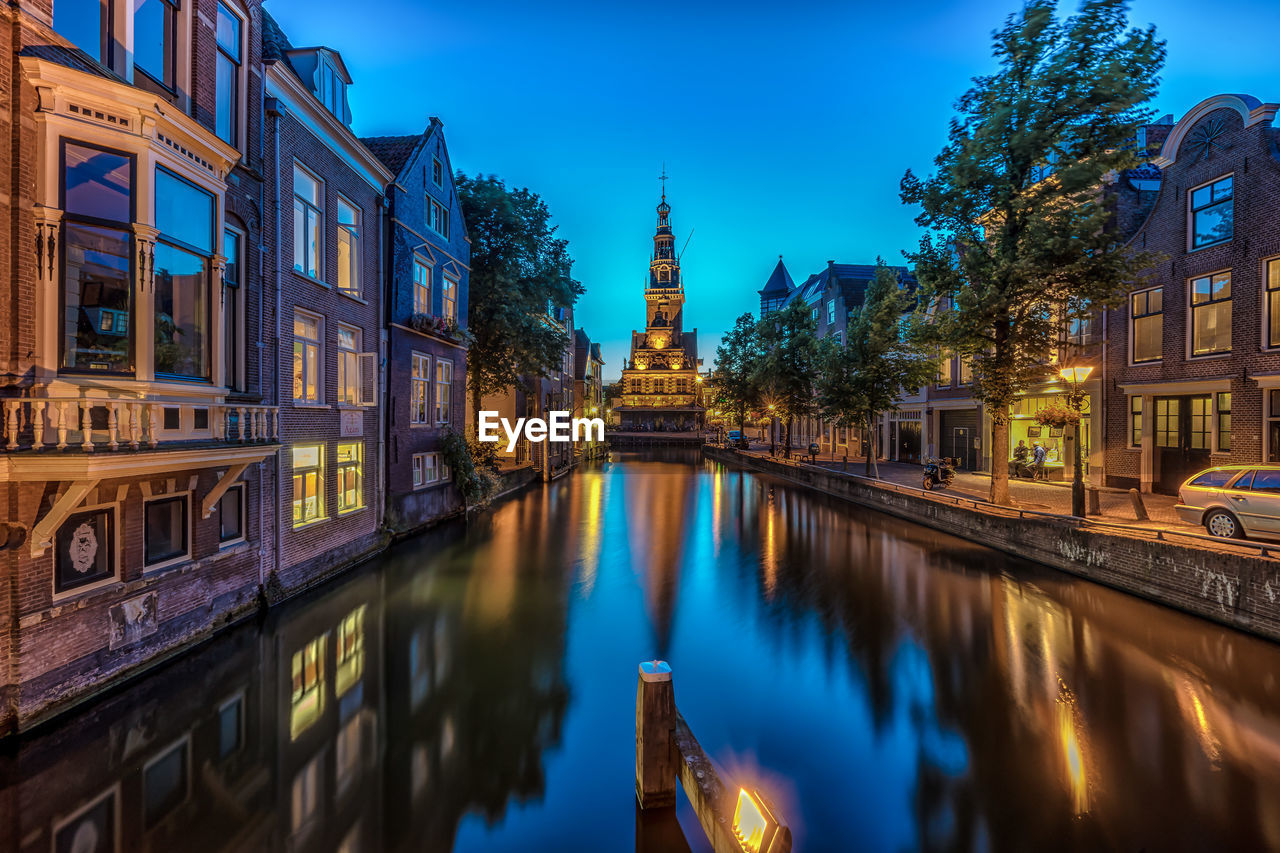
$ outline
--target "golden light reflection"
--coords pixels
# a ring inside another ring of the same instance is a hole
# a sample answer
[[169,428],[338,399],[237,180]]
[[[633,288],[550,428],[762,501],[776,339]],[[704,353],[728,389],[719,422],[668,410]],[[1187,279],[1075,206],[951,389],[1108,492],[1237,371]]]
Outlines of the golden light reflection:
[[583,596],[589,595],[593,588],[598,570],[602,545],[602,521],[604,509],[604,476],[594,473],[585,483],[584,505],[580,508],[578,513],[583,519],[583,536],[580,556],[582,567],[581,583]]
[[1202,749],[1208,759],[1215,764],[1220,761],[1222,750],[1222,743],[1210,724],[1205,703],[1200,694],[1202,690],[1189,679],[1181,678],[1177,686],[1177,700],[1183,716],[1189,720]]
[[1056,713],[1059,739],[1074,813],[1077,817],[1089,812],[1089,792],[1084,752],[1078,732],[1075,697],[1065,684],[1061,684],[1056,707]]
[[778,544],[777,517],[779,510],[775,503],[775,496],[771,493],[765,509],[765,524],[762,559],[762,567],[764,571],[764,583],[766,595],[771,600],[776,589],[778,570]]

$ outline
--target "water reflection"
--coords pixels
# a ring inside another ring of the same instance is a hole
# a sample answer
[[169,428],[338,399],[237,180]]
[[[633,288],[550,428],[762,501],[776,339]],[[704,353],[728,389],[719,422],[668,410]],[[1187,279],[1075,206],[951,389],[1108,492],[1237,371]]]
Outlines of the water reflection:
[[6,746],[0,778],[0,847],[22,851],[225,850],[704,850],[691,815],[637,817],[632,800],[635,661],[661,654],[675,665],[677,701],[707,749],[733,776],[759,785],[778,803],[802,850],[1280,849],[1280,687],[1280,648],[1001,556],[982,547],[804,494],[692,456],[614,456],[614,460],[529,492],[470,525],[445,528],[398,547],[378,564],[257,624],[245,625],[68,719]]

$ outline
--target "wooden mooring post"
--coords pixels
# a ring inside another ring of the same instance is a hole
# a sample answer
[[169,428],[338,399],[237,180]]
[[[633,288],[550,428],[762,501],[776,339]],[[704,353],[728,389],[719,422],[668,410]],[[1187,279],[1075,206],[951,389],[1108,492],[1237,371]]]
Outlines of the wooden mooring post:
[[654,660],[640,663],[636,707],[636,792],[640,810],[667,808],[675,806],[677,780],[681,784],[715,853],[790,853],[792,845],[791,831],[760,793],[743,785],[726,785],[675,706],[671,667],[666,662]]

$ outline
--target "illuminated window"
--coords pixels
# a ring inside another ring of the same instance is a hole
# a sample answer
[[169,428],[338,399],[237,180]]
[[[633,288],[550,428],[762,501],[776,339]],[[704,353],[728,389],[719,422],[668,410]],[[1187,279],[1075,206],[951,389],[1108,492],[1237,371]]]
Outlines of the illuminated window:
[[1229,176],[1190,191],[1191,249],[1197,249],[1230,240],[1233,235],[1233,176]]
[[413,313],[427,315],[431,315],[431,290],[432,266],[416,258],[414,262]]
[[1181,448],[1181,434],[1180,400],[1176,398],[1155,398],[1155,414],[1154,429],[1156,446],[1168,448]]
[[964,385],[972,384],[973,379],[972,358],[967,356],[960,356],[958,359],[959,384]]
[[363,444],[360,442],[338,443],[337,452],[338,510],[339,514],[363,508],[362,476],[363,472]]
[[1220,392],[1216,395],[1217,405],[1217,426],[1218,430],[1217,443],[1217,450],[1223,452],[1231,451],[1231,392]]
[[436,358],[436,365],[435,424],[440,425],[448,425],[451,420],[451,398],[453,367],[452,361],[444,359]]
[[295,527],[319,520],[324,518],[324,447],[321,443],[310,445],[296,445],[292,449],[293,495],[293,523]]
[[359,353],[361,340],[361,329],[339,324],[337,332],[338,403],[349,405],[359,405],[361,401],[361,377]]
[[940,388],[949,387],[951,383],[952,358],[949,352],[945,350],[940,350],[938,356],[938,372],[935,379],[936,386]]
[[1207,396],[1198,396],[1190,398],[1189,442],[1191,449],[1202,450],[1210,450],[1211,424],[1211,398]]
[[293,392],[295,402],[310,403],[320,403],[322,399],[321,367],[322,363],[322,318],[300,311],[295,311],[294,327]]
[[1229,272],[1191,279],[1192,341],[1192,356],[1224,353],[1231,352],[1231,323],[1232,319],[1231,276]]
[[364,620],[366,605],[360,605],[343,618],[337,633],[337,658],[335,674],[335,694],[341,698],[361,677],[364,659]]
[[1280,258],[1270,260],[1266,262],[1265,277],[1267,326],[1268,330],[1268,347],[1280,347]]
[[291,664],[292,683],[290,724],[291,739],[296,740],[298,736],[319,718],[323,711],[325,698],[325,656],[327,635],[323,634],[314,638],[293,654]]
[[1162,288],[1157,288],[1131,294],[1131,323],[1132,359],[1136,363],[1162,360],[1163,313],[1162,306]]
[[456,323],[458,314],[457,303],[459,281],[445,273],[443,277],[442,296],[442,318]]
[[337,203],[337,230],[338,268],[337,285],[341,291],[356,296],[360,295],[360,262],[361,258],[360,245],[361,212],[344,198],[339,196]]
[[1142,442],[1143,416],[1143,397],[1134,395],[1130,399],[1130,444],[1134,447],[1140,447]]
[[294,270],[318,280],[321,276],[323,203],[323,184],[319,179],[300,165],[295,163],[294,174]]
[[411,379],[410,420],[412,424],[428,424],[428,405],[430,398],[430,356],[414,353],[411,357]]

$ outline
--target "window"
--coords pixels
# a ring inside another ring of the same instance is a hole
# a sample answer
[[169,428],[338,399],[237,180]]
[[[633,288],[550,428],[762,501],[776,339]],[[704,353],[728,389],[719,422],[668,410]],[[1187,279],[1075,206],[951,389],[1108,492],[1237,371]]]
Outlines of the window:
[[1280,347],[1280,257],[1266,262],[1265,278],[1268,343],[1268,347]]
[[431,292],[432,266],[415,257],[414,262],[413,310],[414,314],[431,315]]
[[233,390],[243,390],[242,373],[244,358],[242,337],[243,309],[242,301],[243,251],[243,235],[238,231],[229,228],[224,230],[223,241],[223,253],[226,259],[223,273],[222,292],[224,333],[223,338],[223,384]]
[[322,362],[321,318],[296,310],[294,324],[294,372],[293,381],[295,402],[312,403],[320,403],[322,399],[320,371]]
[[959,384],[964,385],[972,384],[973,379],[972,358],[967,356],[960,356],[958,360]]
[[1231,392],[1220,392],[1216,394],[1217,426],[1217,450],[1221,452],[1227,452],[1231,450]]
[[175,810],[189,796],[189,740],[185,738],[170,749],[147,764],[143,770],[144,826],[150,829]]
[[321,181],[301,166],[295,163],[294,176],[294,270],[318,280],[321,274],[323,203],[323,191]]
[[187,556],[188,552],[189,532],[188,528],[189,516],[187,494],[150,501],[145,504],[145,565],[150,566]]
[[1088,344],[1092,340],[1094,325],[1094,316],[1092,313],[1070,318],[1067,325],[1067,338],[1070,343],[1078,345]]
[[361,401],[361,377],[359,353],[361,336],[361,329],[339,324],[337,332],[338,350],[338,404],[359,405]]
[[[1206,472],[1195,478],[1190,485],[1196,486],[1220,488],[1224,486],[1238,473],[1234,470],[1215,469]],[[1249,479],[1247,473],[1241,483],[1237,484],[1237,488],[1247,487],[1247,483],[1243,482]]]
[[113,29],[112,22],[114,7],[110,0],[59,0],[54,6],[53,24],[56,31],[97,61],[104,64],[110,64],[109,50],[113,40]]
[[219,521],[219,543],[228,543],[243,540],[245,536],[244,520],[245,516],[245,490],[243,484],[238,484],[229,488],[218,502],[217,506]]
[[339,74],[336,68],[326,60],[322,58],[319,62],[317,71],[319,87],[318,97],[324,105],[332,114],[345,122],[345,81]]
[[335,671],[335,693],[340,697],[358,681],[362,674],[364,658],[364,618],[366,605],[360,605],[345,616],[339,626],[337,633],[336,666]]
[[1230,240],[1233,235],[1233,179],[1232,175],[1190,191],[1191,249],[1196,249]]
[[429,226],[441,236],[448,239],[449,235],[449,210],[433,199],[428,199]]
[[433,157],[432,166],[432,182],[438,187],[442,186],[443,180],[443,167],[441,161],[437,158]]
[[133,370],[132,324],[134,304],[132,222],[134,215],[134,159],[128,155],[69,142],[63,145],[63,254],[64,258],[62,368],[77,371],[126,373]]
[[338,251],[338,287],[343,292],[358,296],[360,292],[360,211],[340,196],[337,203],[338,219],[337,245]]
[[218,759],[225,759],[238,750],[243,744],[244,703],[243,696],[238,697],[225,703],[218,711]]
[[338,509],[339,514],[363,508],[362,468],[363,454],[363,444],[360,442],[338,443],[337,452]]
[[448,480],[450,475],[448,466],[443,464],[439,453],[422,453],[413,455],[413,488],[419,488]]
[[411,386],[410,419],[411,424],[428,424],[427,410],[430,397],[429,393],[430,379],[430,363],[429,356],[413,353],[411,357]]
[[443,277],[442,296],[442,317],[446,320],[456,323],[458,314],[457,303],[459,281],[445,273]]
[[1211,398],[1207,396],[1196,396],[1189,399],[1190,408],[1189,439],[1190,448],[1198,450],[1209,450],[1211,446]]
[[[325,658],[327,634],[322,634],[309,641],[291,657],[291,736],[294,740],[320,716],[323,710],[325,695]],[[294,793],[296,822],[298,785],[295,779]]]
[[1168,448],[1180,448],[1180,400],[1176,398],[1155,398],[1155,415],[1154,430],[1156,446]]
[[1163,315],[1162,305],[1162,287],[1131,294],[1131,325],[1132,359],[1136,363],[1162,360]]
[[446,425],[450,423],[451,417],[451,405],[452,361],[444,359],[436,358],[436,382],[435,421],[437,425]]
[[937,387],[949,387],[951,384],[951,374],[952,361],[951,354],[944,350],[939,352],[938,359],[938,372],[935,378]]
[[71,514],[58,529],[56,543],[54,593],[62,593],[103,581],[115,576],[115,512],[111,507]]
[[835,303],[834,299],[829,299],[827,302],[827,321],[828,325],[834,324],[835,320]]
[[1231,277],[1229,272],[1193,279],[1190,284],[1192,311],[1192,356],[1231,352]]
[[1280,471],[1263,469],[1254,472],[1250,489],[1256,491],[1276,491],[1280,492]]
[[177,4],[172,0],[133,0],[134,67],[170,92],[176,88],[175,78],[177,39]]
[[163,168],[157,168],[155,180],[156,224],[159,232],[154,255],[154,369],[156,374],[186,378],[211,379],[211,321],[210,288],[207,273],[213,247],[214,200],[212,195]]
[[324,446],[320,444],[294,446],[292,450],[293,494],[293,523],[295,527],[319,520],[324,518],[324,483],[323,468]]
[[1134,395],[1130,399],[1130,445],[1134,447],[1140,447],[1142,443],[1143,415],[1143,397]]
[[218,5],[216,28],[216,90],[215,131],[218,137],[233,145],[238,145],[239,139],[240,82],[241,58],[241,18],[221,1]]

